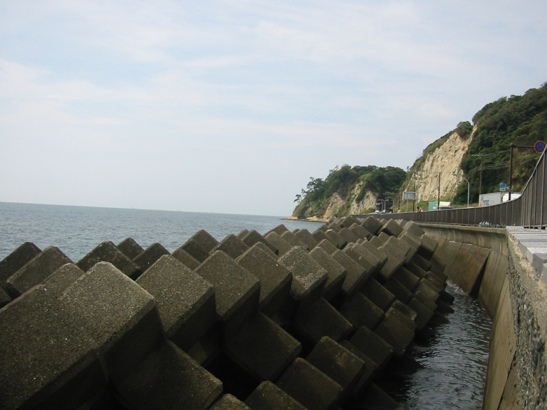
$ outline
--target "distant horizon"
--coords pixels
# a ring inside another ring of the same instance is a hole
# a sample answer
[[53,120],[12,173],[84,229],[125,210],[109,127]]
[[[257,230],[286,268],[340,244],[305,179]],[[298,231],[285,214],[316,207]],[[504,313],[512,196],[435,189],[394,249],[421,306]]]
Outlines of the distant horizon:
[[28,202],[6,201],[0,201],[0,204],[5,204],[47,206],[70,207],[92,208],[107,209],[126,210],[147,211],[170,212],[195,213],[207,214],[222,215],[233,215],[265,217],[282,218],[286,218],[292,215],[274,215],[256,214],[234,213],[218,212],[196,211],[175,210],[169,209],[155,209],[139,208],[135,208],[104,206],[82,205],[61,204],[47,203],[34,203]]

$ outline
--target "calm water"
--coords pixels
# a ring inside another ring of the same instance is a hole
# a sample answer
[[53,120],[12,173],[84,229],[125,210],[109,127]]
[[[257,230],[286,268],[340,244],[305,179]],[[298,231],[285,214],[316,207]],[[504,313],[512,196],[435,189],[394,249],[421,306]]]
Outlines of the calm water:
[[108,240],[117,244],[130,236],[144,248],[156,242],[160,243],[170,252],[175,250],[200,229],[204,229],[219,241],[231,234],[236,234],[244,229],[255,230],[262,234],[283,223],[291,231],[298,228],[313,232],[323,224],[308,222],[283,220],[282,217],[164,211],[48,205],[5,203],[0,202],[0,261],[20,245],[27,241],[33,242],[41,249],[51,246],[56,246],[75,262],[78,261],[100,243]]
[[[257,230],[261,235],[282,223],[291,231],[298,228],[314,232],[322,223],[287,221],[279,217],[141,210],[5,203],[0,203],[0,261],[25,241],[31,241],[43,250],[48,246],[56,246],[75,262],[79,260],[101,242],[109,240],[116,244],[129,237],[133,238],[144,248],[156,242],[161,243],[169,251],[174,251],[198,230],[204,229],[219,241],[229,234],[238,234],[242,229]],[[471,410],[480,409],[488,357],[488,344],[491,322],[476,300],[466,296],[457,287],[449,287],[448,291],[456,297],[453,307],[455,312],[447,316],[450,322],[436,327],[434,335],[425,344],[415,343],[410,353],[422,367],[418,370],[405,376],[400,386],[390,393],[406,410],[448,409]]]
[[449,284],[447,291],[456,297],[452,306],[455,312],[447,315],[449,323],[436,326],[433,336],[426,341],[416,340],[409,353],[422,367],[404,377],[402,385],[390,394],[407,410],[437,410],[441,409],[478,410],[482,408],[482,401],[489,351],[489,341],[492,322],[477,300],[468,296],[460,289]]

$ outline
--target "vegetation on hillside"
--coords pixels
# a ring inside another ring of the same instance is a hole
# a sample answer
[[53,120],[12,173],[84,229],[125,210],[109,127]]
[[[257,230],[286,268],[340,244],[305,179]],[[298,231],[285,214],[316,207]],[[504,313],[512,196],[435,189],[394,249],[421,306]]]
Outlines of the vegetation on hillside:
[[[486,105],[476,113],[473,119],[476,129],[470,146],[461,163],[461,167],[471,186],[471,201],[476,202],[480,193],[494,192],[499,190],[500,183],[504,182],[509,186],[510,172],[510,158],[511,144],[514,144],[512,174],[513,192],[521,191],[529,178],[539,158],[539,154],[532,148],[537,141],[547,141],[547,82],[537,89],[530,89],[522,96],[504,97]],[[455,203],[465,203],[467,199],[467,183],[462,183],[455,198]]]
[[[368,190],[379,199],[398,192],[407,178],[409,180],[414,172],[420,169],[427,156],[432,153],[445,142],[454,131],[463,139],[473,138],[460,166],[471,187],[471,203],[478,202],[479,194],[499,191],[500,183],[510,184],[510,155],[513,151],[512,172],[512,191],[517,192],[523,189],[541,155],[534,150],[534,144],[538,141],[547,141],[547,82],[537,89],[531,89],[521,96],[504,97],[486,105],[473,116],[472,123],[468,121],[460,122],[456,128],[427,146],[408,172],[396,167],[354,166],[345,165],[330,171],[326,179],[311,177],[306,189],[296,196],[297,205],[292,215],[300,218],[323,216],[329,199],[336,193],[345,201],[345,206],[340,209],[337,216],[345,215],[352,203],[362,201]],[[463,180],[454,199],[455,204],[466,204],[468,184]]]
[[[302,218],[313,216],[320,216],[324,213],[327,200],[336,193],[346,201],[346,206],[338,212],[342,215],[350,205],[352,201],[361,201],[369,190],[377,196],[381,196],[388,192],[393,193],[398,191],[406,176],[405,171],[399,168],[393,167],[359,166],[342,165],[344,166],[334,168],[325,179],[311,177],[306,189],[296,196],[295,200],[298,204],[292,215]],[[359,191],[356,195],[351,195],[357,184],[361,184]]]

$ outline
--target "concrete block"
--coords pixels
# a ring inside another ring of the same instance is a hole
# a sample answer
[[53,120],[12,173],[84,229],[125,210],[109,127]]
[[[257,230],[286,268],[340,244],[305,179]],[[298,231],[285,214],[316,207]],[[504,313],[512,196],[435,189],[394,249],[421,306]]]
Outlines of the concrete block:
[[352,225],[356,223],[358,224],[360,223],[359,219],[354,216],[350,215],[348,216],[344,216],[336,219],[334,222],[343,228],[348,228]]
[[[209,256],[209,252],[205,249],[203,247],[198,241],[190,237],[180,248],[187,252],[191,256],[200,263],[204,262]],[[176,250],[174,254],[178,251]]]
[[373,235],[377,235],[383,224],[378,218],[375,218],[370,216],[365,218],[361,221],[361,225],[367,229]]
[[283,255],[291,250],[291,245],[285,240],[284,240],[277,232],[273,231],[268,233],[263,237],[276,249],[279,256]]
[[251,408],[231,394],[224,394],[209,410],[251,410]]
[[400,355],[404,354],[410,344],[414,339],[415,333],[402,323],[391,308],[386,313],[383,319],[374,330],[374,332],[389,344],[391,345],[395,354]]
[[43,283],[50,292],[54,292],[60,294],[86,273],[73,263],[69,263],[62,266],[53,272]]
[[377,236],[373,236],[370,240],[370,241],[372,244],[374,246],[378,248],[385,244],[390,237],[390,236],[384,233],[385,232],[380,232]]
[[233,234],[229,234],[231,235],[226,236],[223,240],[218,243],[218,245],[213,248],[213,251],[221,251],[223,252],[232,258],[235,259],[241,255],[250,248],[247,245]]
[[85,256],[77,263],[78,267],[84,271],[88,271],[96,264],[100,262],[107,262],[112,264],[120,271],[132,279],[136,279],[142,272],[140,268],[126,256],[110,241],[105,241],[100,244]]
[[310,250],[314,248],[319,243],[313,235],[306,229],[302,229],[293,232],[296,237],[301,241],[305,243],[306,243],[308,250]]
[[117,246],[117,248],[130,259],[133,260],[137,256],[145,250],[132,238],[127,238],[121,242]]
[[288,229],[285,225],[281,224],[280,224],[268,232],[268,233],[272,232],[276,232],[277,234],[281,236],[283,233],[289,231]]
[[8,278],[14,274],[26,264],[29,262],[41,252],[41,249],[31,242],[25,242],[3,259],[0,262],[0,285],[3,286]]
[[423,270],[428,272],[431,268],[431,262],[418,253],[415,253],[409,265],[414,265],[419,267]]
[[382,278],[386,280],[390,278],[396,270],[400,268],[405,262],[405,255],[398,252],[398,250],[390,245],[387,241],[384,245],[379,248],[385,252],[387,256],[386,262],[380,270],[380,274]]
[[258,307],[260,288],[260,283],[258,279],[247,270],[238,264],[231,258],[222,251],[216,251],[194,271],[214,286],[215,290],[217,319],[221,322],[223,334],[227,335],[231,332],[235,332],[252,316],[258,311]]
[[117,389],[128,409],[138,409],[173,410],[177,409],[184,410],[190,409],[199,410],[207,410],[222,395],[223,383],[199,365],[189,356],[170,341],[167,341],[149,355],[146,359]]
[[304,359],[298,357],[282,375],[276,383],[280,388],[294,398],[304,406],[309,409],[326,410],[334,410],[338,408],[340,398],[342,391],[342,387]]
[[413,249],[405,240],[398,238],[390,237],[385,246],[390,246],[396,250],[394,251],[404,257],[404,263],[409,263],[412,257],[415,253]]
[[411,292],[397,280],[392,278],[382,284],[384,287],[395,296],[395,298],[406,304],[409,302],[413,295],[413,293]]
[[300,309],[294,320],[294,325],[300,334],[313,344],[318,343],[323,336],[328,336],[337,341],[347,338],[353,330],[353,325],[329,303],[325,299],[321,298],[310,306],[304,309]]
[[167,336],[183,350],[187,350],[203,337],[206,332],[212,327],[216,320],[215,290],[211,284],[170,255],[164,255],[145,272],[136,282],[154,297],[157,302],[160,318]]
[[371,248],[373,247],[365,246],[361,243],[350,244],[347,248],[355,252],[367,261],[371,266],[371,271],[374,275],[385,263],[386,258],[379,253],[376,248],[374,252],[371,251]]
[[352,224],[349,228],[350,231],[355,234],[358,238],[363,239],[370,239],[373,235],[363,226],[357,222],[357,223]]
[[349,246],[342,251],[347,255],[353,259],[362,266],[365,270],[365,275],[364,282],[368,281],[368,279],[374,276],[375,271],[374,267],[367,259],[367,258],[358,253]]
[[249,374],[259,381],[269,380],[274,381],[302,351],[302,344],[261,312],[254,316],[235,334],[227,338],[224,349],[228,356]]
[[384,311],[378,307],[361,293],[357,292],[348,298],[339,309],[339,312],[352,324],[355,329],[364,326],[370,329],[374,329],[382,319],[384,315]]
[[7,410],[25,408],[47,409],[76,408],[106,387],[107,381],[101,367],[95,343],[73,318],[66,306],[58,301],[56,296],[43,285],[38,285],[0,310],[0,387],[0,407]]
[[264,381],[249,395],[245,401],[246,404],[254,410],[266,410],[281,409],[302,410],[306,410],[306,408],[292,397],[270,381]]
[[328,229],[325,233],[326,237],[339,249],[343,249],[346,245],[347,241],[339,235],[336,231],[332,229]]
[[171,254],[159,243],[155,243],[150,245],[147,249],[142,252],[135,258],[133,260],[140,268],[142,272],[144,272],[159,259],[163,256]]
[[350,396],[360,379],[365,370],[365,362],[340,344],[328,337],[323,337],[306,358],[307,361],[337,383],[342,387],[342,393],[339,401],[342,403]]
[[392,278],[396,280],[400,283],[411,292],[415,290],[417,286],[420,281],[419,277],[415,275],[403,266],[401,266],[398,270],[394,272]]
[[368,253],[373,255],[380,261],[378,266],[377,269],[380,269],[387,261],[388,255],[382,250],[384,249],[379,249],[373,245],[370,241],[359,242],[360,247],[361,247],[368,251]]
[[316,247],[308,254],[326,270],[328,274],[328,278],[324,289],[323,296],[326,300],[330,300],[340,292],[347,274],[347,270],[330,255],[320,247]]
[[333,255],[339,249],[334,245],[326,238],[324,239],[323,239],[318,243],[317,247],[320,247],[328,253],[328,254]]
[[197,268],[199,266],[200,262],[192,256],[185,250],[181,247],[180,247],[170,255],[179,261],[189,268],[193,270]]
[[417,254],[421,242],[418,240],[409,235],[405,232],[403,232],[399,238],[399,240],[407,246],[410,247],[410,255],[407,255],[407,258],[406,263],[409,263],[412,259],[415,254]]
[[398,237],[403,231],[403,229],[401,225],[394,220],[393,219],[389,219],[385,222],[380,230],[381,232],[385,232],[387,234],[391,236]]
[[438,241],[430,236],[424,234],[421,238],[421,246],[417,252],[425,258],[429,260],[432,258],[438,245]]
[[[399,309],[397,309],[392,306],[388,310],[385,315],[391,315],[396,319],[409,330],[415,334],[417,327],[413,319],[411,319],[407,316],[405,312],[404,312]],[[408,306],[397,301],[393,304],[397,303],[401,306],[407,307]]]
[[251,247],[257,243],[259,242],[262,243],[268,247],[273,253],[277,255],[278,253],[278,249],[265,239],[260,233],[255,230],[251,230],[241,238],[244,243],[248,246]]
[[339,344],[348,350],[360,359],[365,363],[364,371],[361,376],[352,392],[352,397],[356,399],[360,398],[367,387],[369,387],[373,381],[376,377],[378,372],[378,365],[371,359],[360,350],[353,345],[347,340],[343,340]]
[[280,236],[291,245],[291,247],[295,246],[299,246],[303,248],[304,249],[309,251],[310,249],[306,242],[302,241],[290,231],[286,231]]
[[365,327],[360,327],[348,341],[365,355],[374,361],[377,366],[377,372],[380,372],[394,355],[393,347],[382,338],[371,330]]
[[209,253],[212,253],[213,249],[217,246],[219,242],[211,235],[206,231],[202,229],[196,232],[190,239],[194,240],[200,245],[202,249]]
[[17,297],[27,291],[34,286],[42,282],[56,270],[66,263],[73,263],[61,250],[56,247],[48,247],[41,252],[30,261],[8,278],[6,282],[6,287],[8,291],[13,297]]
[[343,251],[337,250],[332,256],[336,261],[346,269],[347,274],[342,285],[341,294],[346,297],[348,297],[358,291],[368,278],[368,274],[364,267],[357,262]]
[[280,310],[283,305],[286,304],[290,296],[292,277],[291,273],[285,268],[275,259],[275,255],[270,252],[268,248],[264,249],[262,242],[258,242],[235,260],[241,266],[246,269],[260,281],[259,309],[265,314],[269,316]]
[[243,240],[244,237],[250,232],[249,230],[245,228],[246,229],[241,230],[236,236],[241,240]]
[[337,232],[340,237],[344,240],[345,240],[347,244],[357,242],[360,238],[360,237],[347,228],[343,228]]
[[390,308],[392,308],[402,313],[408,319],[412,322],[416,320],[418,315],[416,311],[415,311],[410,307],[408,305],[396,300],[396,302],[395,300]]
[[361,286],[360,292],[382,310],[385,312],[391,305],[395,299],[394,295],[374,278],[371,278],[362,288]]
[[0,308],[8,304],[12,301],[12,298],[2,286],[0,286]]
[[419,283],[414,292],[415,294],[419,291],[423,293],[427,296],[427,298],[436,303],[439,297],[439,290],[432,287],[430,282],[425,279],[421,279]]
[[79,331],[89,336],[94,342],[96,347],[103,358],[110,379],[115,386],[130,373],[154,350],[162,343],[165,337],[157,309],[156,302],[152,296],[111,264],[106,262],[99,262],[62,293],[60,300],[69,309],[71,320],[79,326]]
[[417,313],[417,316],[415,320],[416,325],[418,330],[423,330],[429,322],[433,316],[434,312],[427,307],[414,296],[408,303],[408,307]]
[[291,285],[291,297],[302,307],[309,306],[321,298],[328,278],[328,272],[318,263],[303,249],[299,247],[294,247],[279,258],[279,263],[292,274],[293,278]]
[[362,408],[365,410],[374,410],[378,409],[387,410],[401,410],[402,406],[397,403],[394,399],[381,388],[377,385],[373,383],[366,391],[363,396],[366,401],[366,405]]
[[419,238],[423,235],[424,235],[425,231],[416,223],[412,221],[407,221],[403,227],[403,230],[413,236]]
[[431,299],[428,295],[423,292],[419,290],[415,292],[414,293],[414,298],[415,298],[421,303],[429,310],[433,312],[437,310],[438,306],[435,301]]
[[[326,232],[326,228],[324,229],[318,229],[312,234],[315,239],[320,243],[321,241],[326,240],[330,242],[330,239],[327,237]],[[324,228],[326,226],[325,224]]]

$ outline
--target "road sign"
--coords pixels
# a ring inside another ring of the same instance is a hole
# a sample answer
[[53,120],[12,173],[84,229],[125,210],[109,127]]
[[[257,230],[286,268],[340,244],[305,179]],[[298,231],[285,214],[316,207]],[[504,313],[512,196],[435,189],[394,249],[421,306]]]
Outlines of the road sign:
[[545,150],[546,144],[544,141],[537,141],[534,146],[535,151],[539,153],[541,153]]
[[505,191],[507,187],[506,183],[502,182],[501,184],[500,182],[500,191]]
[[416,198],[416,194],[415,192],[405,191],[403,193],[403,200],[415,200]]

